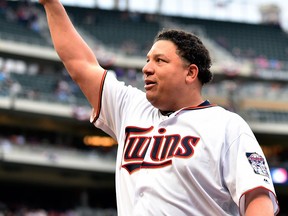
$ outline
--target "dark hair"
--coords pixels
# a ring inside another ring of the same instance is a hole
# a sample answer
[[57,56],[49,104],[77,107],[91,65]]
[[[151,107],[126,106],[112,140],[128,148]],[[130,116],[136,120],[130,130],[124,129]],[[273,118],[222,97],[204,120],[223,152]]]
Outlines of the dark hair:
[[155,38],[154,42],[161,40],[167,40],[173,42],[177,47],[178,52],[179,56],[186,60],[191,64],[196,64],[199,70],[198,78],[203,85],[211,81],[213,76],[210,70],[212,64],[209,52],[200,39],[195,35],[191,33],[178,30],[174,30],[164,30],[159,32]]

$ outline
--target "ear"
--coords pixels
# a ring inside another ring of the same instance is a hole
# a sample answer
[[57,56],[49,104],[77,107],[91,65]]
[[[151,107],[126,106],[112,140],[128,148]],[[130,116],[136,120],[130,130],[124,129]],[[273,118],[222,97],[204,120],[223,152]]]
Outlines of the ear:
[[190,64],[188,67],[187,72],[188,72],[186,77],[186,81],[187,83],[191,83],[195,81],[197,79],[199,70],[198,69],[197,65],[193,64]]

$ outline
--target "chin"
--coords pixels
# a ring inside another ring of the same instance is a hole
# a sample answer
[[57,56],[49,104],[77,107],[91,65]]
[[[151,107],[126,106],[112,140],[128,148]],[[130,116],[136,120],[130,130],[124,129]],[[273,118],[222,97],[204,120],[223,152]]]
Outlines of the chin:
[[147,99],[154,107],[159,109],[158,105],[157,107],[157,103],[155,99],[155,98],[150,95],[150,97],[146,92],[146,97]]
[[165,103],[159,101],[159,99],[157,97],[150,95],[146,93],[146,97],[149,102],[156,108],[160,110],[166,110],[166,107],[163,107],[163,103],[164,105]]

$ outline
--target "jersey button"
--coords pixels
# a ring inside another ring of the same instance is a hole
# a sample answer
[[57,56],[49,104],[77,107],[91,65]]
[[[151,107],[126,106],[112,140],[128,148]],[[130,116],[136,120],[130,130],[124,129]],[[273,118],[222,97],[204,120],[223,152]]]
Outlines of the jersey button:
[[144,193],[142,192],[140,192],[139,196],[142,197],[144,196]]

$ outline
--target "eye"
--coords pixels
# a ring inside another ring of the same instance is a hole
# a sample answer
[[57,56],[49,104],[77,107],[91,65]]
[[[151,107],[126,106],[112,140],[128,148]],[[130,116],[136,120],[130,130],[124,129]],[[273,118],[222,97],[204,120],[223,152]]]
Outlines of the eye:
[[157,57],[156,62],[164,62],[164,60],[160,58],[158,58]]

